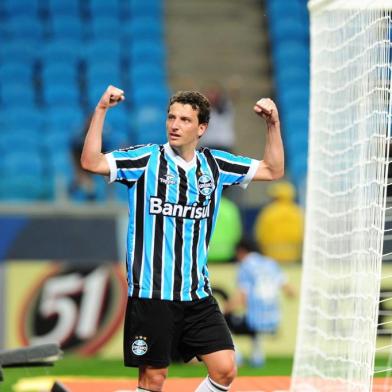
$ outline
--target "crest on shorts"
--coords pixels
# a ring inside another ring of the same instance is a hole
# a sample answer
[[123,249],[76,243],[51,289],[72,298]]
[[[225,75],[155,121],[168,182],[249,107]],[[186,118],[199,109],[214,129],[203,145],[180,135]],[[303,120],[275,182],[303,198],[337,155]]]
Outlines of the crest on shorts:
[[146,343],[147,338],[143,336],[136,336],[135,339],[132,344],[132,352],[137,356],[141,356],[145,354],[147,352],[148,348],[147,341]]
[[199,177],[198,182],[198,187],[199,191],[203,196],[207,196],[211,194],[213,192],[215,185],[214,187],[214,182],[210,175],[204,174],[203,174]]

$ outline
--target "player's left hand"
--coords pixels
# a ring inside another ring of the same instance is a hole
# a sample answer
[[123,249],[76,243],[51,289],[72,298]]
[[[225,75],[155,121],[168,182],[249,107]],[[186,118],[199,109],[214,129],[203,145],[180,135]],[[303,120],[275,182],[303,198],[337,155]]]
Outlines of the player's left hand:
[[279,123],[279,117],[277,108],[275,104],[271,99],[267,98],[263,98],[259,100],[258,100],[254,107],[254,109],[255,113],[266,120],[267,124],[272,125]]

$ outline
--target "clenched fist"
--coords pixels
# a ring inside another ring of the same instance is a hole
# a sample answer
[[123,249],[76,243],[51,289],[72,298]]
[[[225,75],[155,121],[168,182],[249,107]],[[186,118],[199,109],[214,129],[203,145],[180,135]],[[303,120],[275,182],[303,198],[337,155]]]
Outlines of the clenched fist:
[[98,108],[107,109],[116,106],[117,104],[125,99],[124,92],[124,91],[111,85],[110,84],[102,96],[97,106]]
[[267,124],[273,125],[279,123],[279,117],[277,108],[275,104],[271,99],[267,98],[261,98],[263,99],[258,100],[254,107],[254,110],[256,114],[260,116],[266,120]]

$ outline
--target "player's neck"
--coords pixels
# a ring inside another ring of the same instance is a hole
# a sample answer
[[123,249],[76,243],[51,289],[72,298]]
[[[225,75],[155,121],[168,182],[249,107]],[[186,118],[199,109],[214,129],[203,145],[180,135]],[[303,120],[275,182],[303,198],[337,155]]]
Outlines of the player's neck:
[[192,146],[177,146],[175,147],[171,146],[171,147],[175,154],[181,157],[184,161],[189,162],[193,160],[195,152],[195,148]]

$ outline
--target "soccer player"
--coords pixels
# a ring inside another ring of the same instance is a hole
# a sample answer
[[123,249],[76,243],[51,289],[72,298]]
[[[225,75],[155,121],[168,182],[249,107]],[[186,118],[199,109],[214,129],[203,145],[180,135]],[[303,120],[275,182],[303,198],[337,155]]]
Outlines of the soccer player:
[[[234,294],[229,298],[224,307],[229,327],[233,333],[252,335],[252,351],[250,361],[251,365],[256,366],[262,366],[265,360],[260,341],[262,334],[275,334],[279,326],[281,314],[280,313],[279,295],[281,291],[288,297],[295,297],[295,290],[288,282],[282,270],[277,262],[270,258],[264,256],[257,252],[257,247],[251,240],[243,239],[236,245],[236,258],[239,263],[237,275],[238,288]],[[233,313],[238,307],[245,307],[246,313],[242,316],[238,316]],[[241,355],[237,349],[237,363],[242,361]]]
[[129,213],[129,225],[127,243],[127,261],[128,299],[124,329],[124,365],[139,368],[138,391],[161,391],[167,374],[172,352],[178,352],[186,362],[195,357],[204,362],[209,373],[196,392],[228,391],[236,373],[233,341],[223,316],[211,292],[207,262],[207,250],[216,219],[223,188],[236,184],[246,187],[251,180],[276,180],[284,174],[284,156],[277,108],[271,99],[260,99],[254,106],[255,113],[267,121],[267,133],[264,157],[261,161],[207,148],[196,149],[199,140],[208,129],[210,105],[208,101],[201,93],[190,91],[179,92],[171,97],[168,107],[166,125],[168,142],[163,145],[148,144],[131,147],[106,154],[102,153],[102,133],[106,112],[124,99],[124,90],[109,85],[97,105],[85,141],[81,159],[81,166],[90,172],[108,176],[111,182],[116,180],[128,187]]

